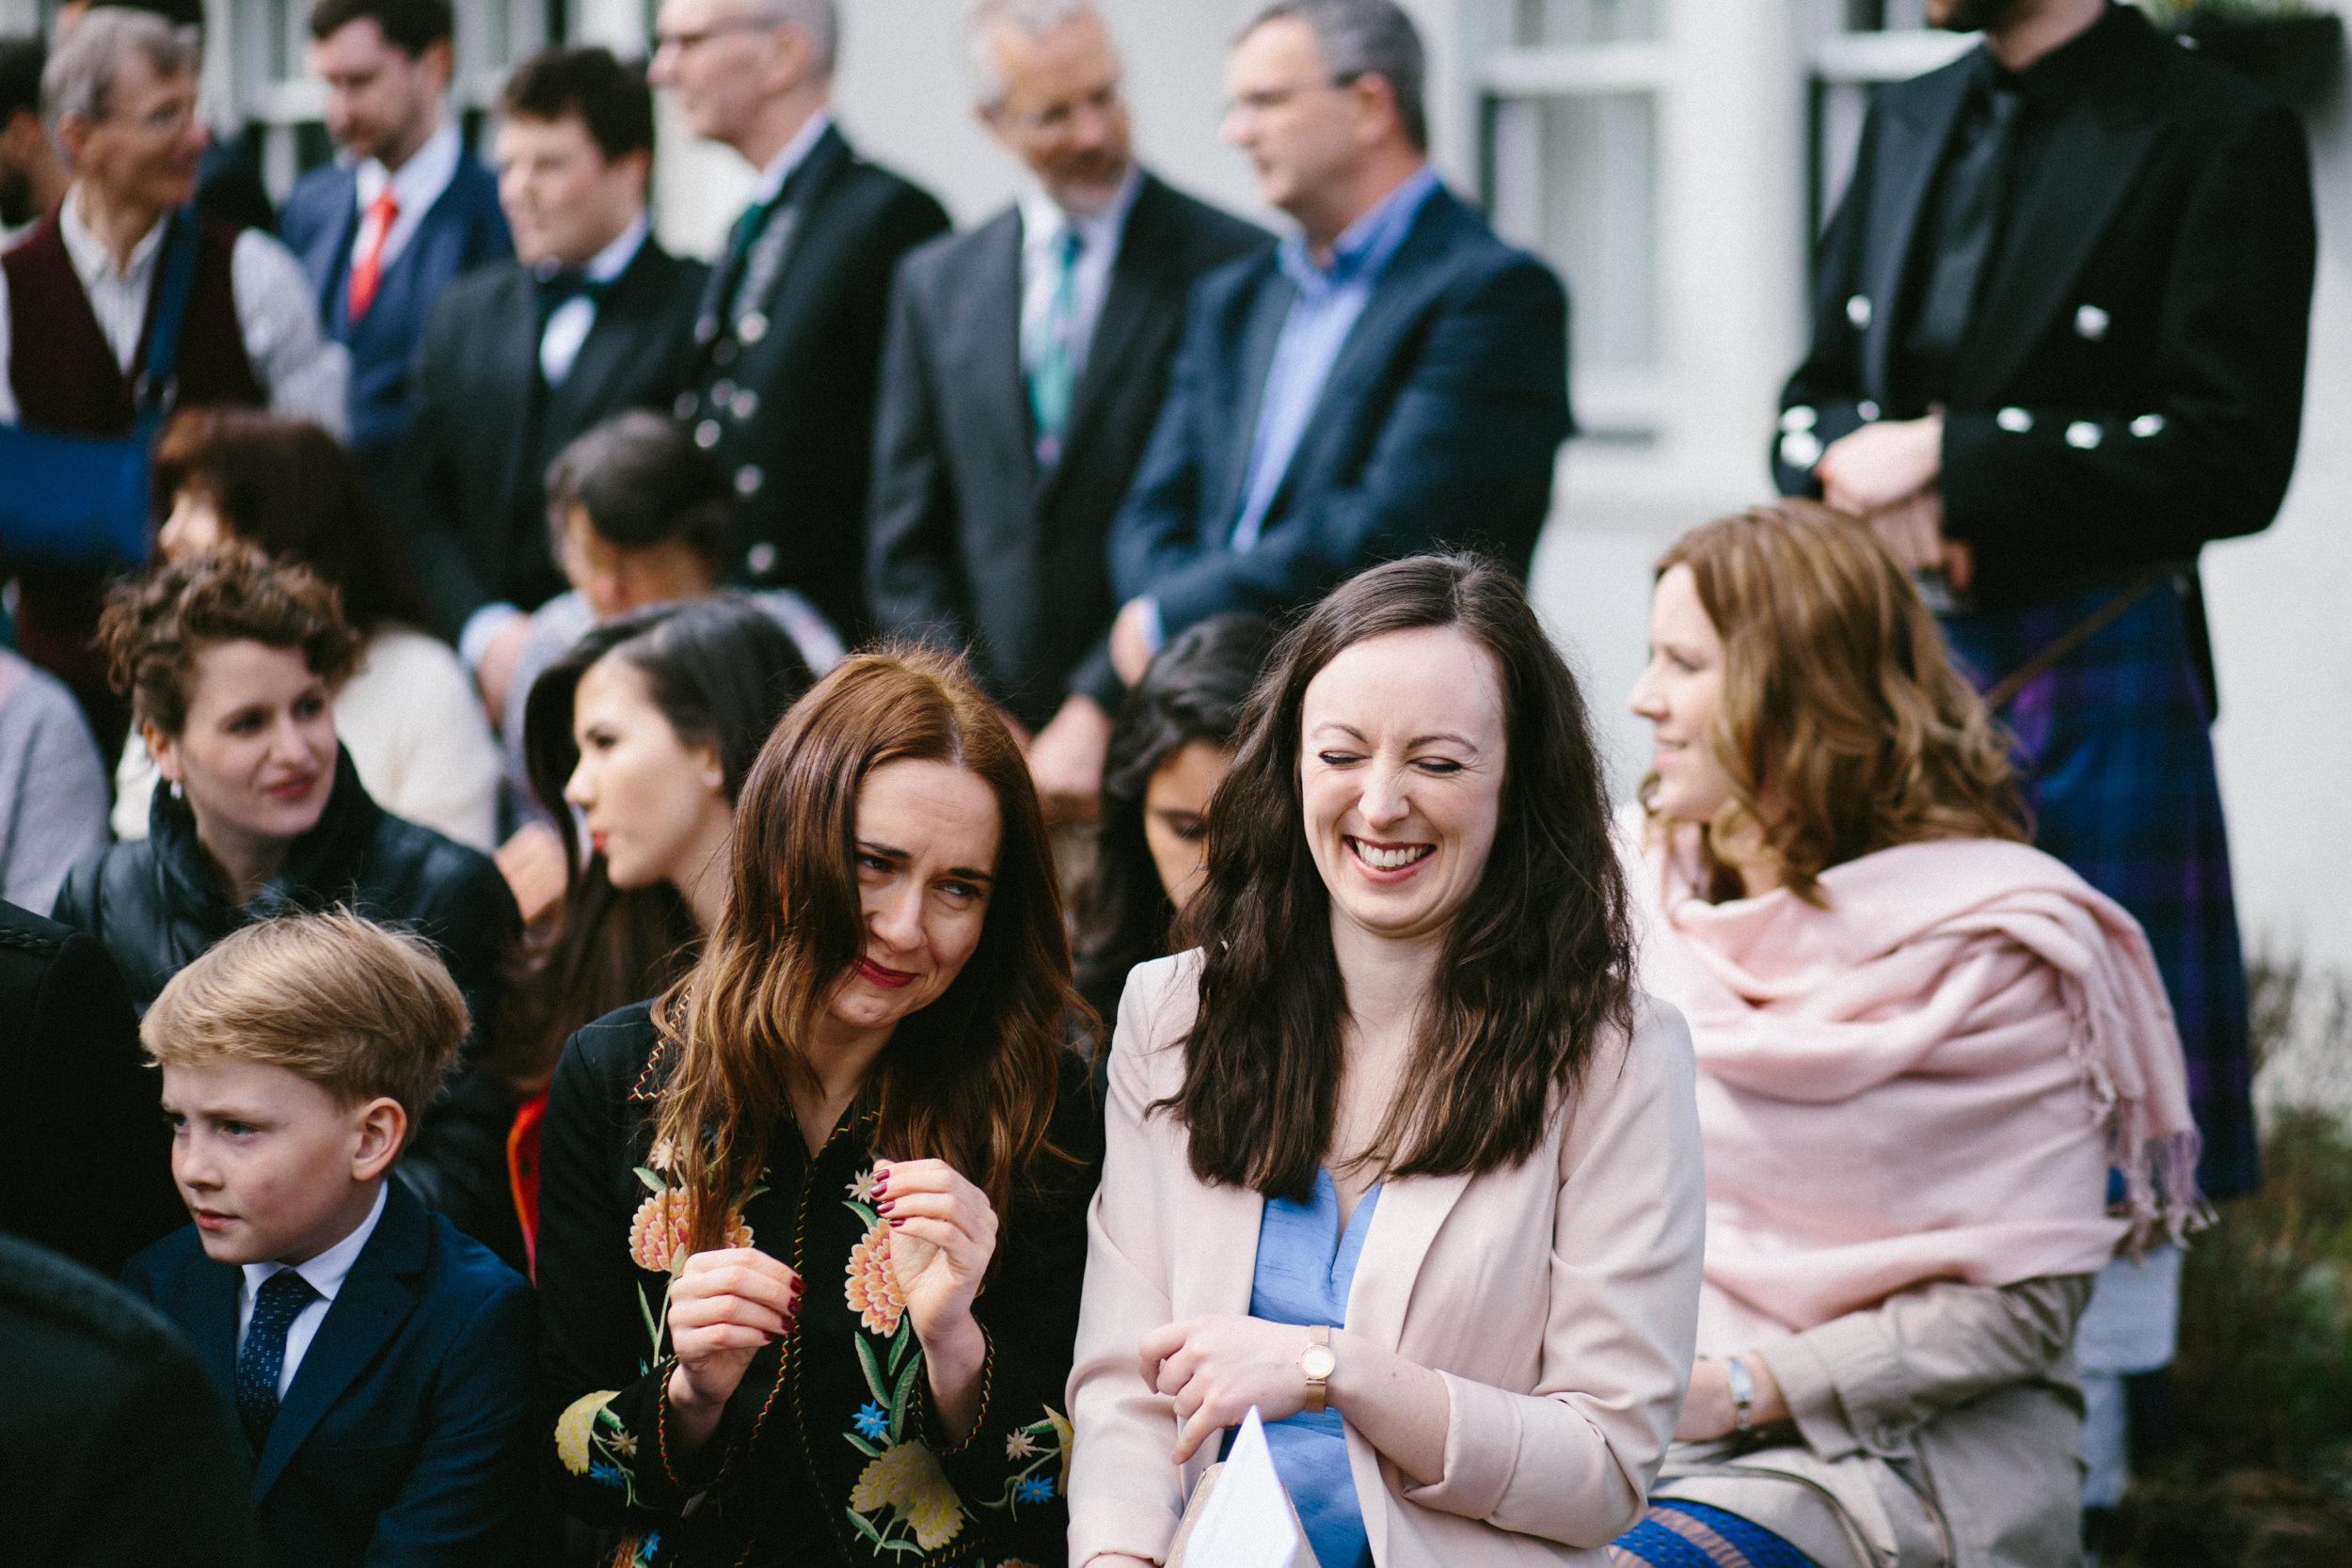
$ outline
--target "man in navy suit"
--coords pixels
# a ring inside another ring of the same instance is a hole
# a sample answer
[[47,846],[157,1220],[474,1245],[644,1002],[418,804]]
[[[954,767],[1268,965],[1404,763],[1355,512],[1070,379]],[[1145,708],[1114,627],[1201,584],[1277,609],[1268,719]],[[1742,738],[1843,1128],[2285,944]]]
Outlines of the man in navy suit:
[[319,0],[310,17],[311,70],[327,83],[326,125],[341,153],[336,163],[308,174],[289,196],[280,218],[280,234],[302,261],[329,332],[351,351],[351,440],[383,497],[395,497],[393,476],[406,430],[408,372],[432,301],[453,277],[478,264],[513,254],[493,173],[465,152],[459,128],[444,112],[453,63],[453,17],[448,0]]
[[1132,686],[1164,639],[1210,615],[1238,609],[1280,615],[1372,562],[1445,544],[1481,548],[1524,575],[1549,503],[1557,448],[1572,430],[1566,389],[1566,294],[1542,261],[1507,246],[1427,168],[1421,40],[1393,0],[1281,0],[1262,11],[1232,50],[1225,135],[1252,155],[1265,198],[1297,220],[1302,230],[1276,249],[1209,274],[1193,295],[1166,404],[1110,540],[1110,567],[1121,602],[1110,650],[1120,678]]
[[179,1327],[233,1405],[251,1463],[251,1495],[263,1562],[277,1568],[512,1561],[530,1509],[529,1414],[534,1313],[525,1281],[388,1178],[468,1026],[463,998],[429,942],[336,911],[258,923],[230,936],[176,975],[141,1021],[141,1041],[162,1069],[162,1104],[173,1128],[172,1172],[196,1223],[133,1258],[123,1282]]

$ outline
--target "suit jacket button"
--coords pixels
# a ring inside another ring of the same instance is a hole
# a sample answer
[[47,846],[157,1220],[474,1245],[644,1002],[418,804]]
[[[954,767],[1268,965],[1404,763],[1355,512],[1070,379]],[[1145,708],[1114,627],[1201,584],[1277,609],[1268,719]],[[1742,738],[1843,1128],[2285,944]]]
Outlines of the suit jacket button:
[[1866,421],[1875,421],[1881,418],[1881,407],[1875,401],[1866,399],[1859,402],[1856,406],[1857,414]]
[[723,407],[734,398],[736,388],[733,380],[723,378],[713,384],[709,389],[709,397],[714,407]]
[[2077,420],[2069,424],[2063,436],[2068,445],[2078,450],[2089,451],[2097,448],[2104,440],[2104,431],[2100,425],[2090,420]]
[[1818,422],[1818,413],[1812,406],[1797,405],[1784,410],[1780,417],[1779,425],[1783,433],[1789,434],[1813,430]]
[[1867,295],[1857,294],[1850,297],[1845,306],[1846,316],[1852,327],[1857,330],[1867,330],[1871,323],[1873,314],[1872,303]]
[[756,412],[759,402],[756,392],[751,388],[745,388],[736,391],[731,405],[733,414],[739,420],[749,420]]
[[2032,414],[2023,407],[2010,406],[1999,409],[1995,416],[1995,423],[2001,430],[2013,434],[2027,434],[2033,429],[2034,421]]
[[778,557],[776,547],[771,543],[763,541],[753,544],[745,552],[745,565],[754,576],[765,576],[775,568]]
[[[757,493],[764,483],[764,471],[756,465],[745,465],[739,469],[734,477],[734,483],[739,495],[747,498]],[[754,548],[769,548],[770,546],[762,545]]]
[[2095,342],[2105,338],[2110,320],[2109,313],[2095,305],[2086,304],[2079,307],[2074,316],[2074,328],[2079,337]]
[[1803,471],[1809,470],[1820,460],[1824,448],[1818,436],[1809,431],[1794,431],[1782,436],[1778,449],[1781,461],[1789,467]]
[[2130,433],[2137,437],[2146,438],[2157,436],[2166,428],[2166,420],[2161,414],[2152,412],[2134,419],[2128,426]]
[[699,399],[692,391],[680,392],[674,404],[674,415],[676,420],[682,421],[691,419],[699,409]]
[[721,437],[721,428],[717,420],[706,419],[694,428],[693,438],[697,446],[706,450],[714,449]]
[[744,344],[755,344],[763,339],[769,328],[769,322],[764,313],[755,310],[745,314],[736,325],[736,336]]

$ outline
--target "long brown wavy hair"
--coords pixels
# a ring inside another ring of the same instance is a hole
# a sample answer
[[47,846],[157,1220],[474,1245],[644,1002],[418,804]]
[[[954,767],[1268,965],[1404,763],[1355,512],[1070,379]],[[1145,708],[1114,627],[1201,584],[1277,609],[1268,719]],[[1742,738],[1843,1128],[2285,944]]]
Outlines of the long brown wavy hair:
[[738,799],[728,905],[693,971],[655,1009],[678,1055],[660,1094],[656,1141],[670,1144],[692,1199],[691,1249],[723,1246],[726,1215],[759,1176],[777,1128],[792,1118],[792,1089],[816,1083],[803,1048],[866,943],[854,860],[857,801],[866,777],[900,759],[947,762],[986,783],[999,805],[1001,841],[978,947],[942,997],[900,1023],[859,1096],[878,1116],[875,1148],[886,1158],[939,1157],[984,1190],[1000,1215],[1046,1144],[1072,1017],[1085,1008],[1070,983],[1070,956],[1050,852],[1025,761],[993,707],[953,655],[912,647],[862,653],[844,661],[791,708],[762,749]]
[[[1737,896],[1739,879],[1716,854],[1715,844],[1752,824],[1782,883],[1809,903],[1822,904],[1817,879],[1830,867],[1896,845],[1957,836],[2029,840],[2027,819],[2005,738],[1975,690],[1950,662],[1940,627],[1907,576],[1865,523],[1817,502],[1789,499],[1715,520],[1686,534],[1660,559],[1657,576],[1685,565],[1725,650],[1722,696],[1707,742],[1730,788],[1732,802],[1700,836],[1712,897]],[[1657,780],[1643,781],[1645,803]]]
[[1384,634],[1424,627],[1456,626],[1493,658],[1503,696],[1506,746],[1499,827],[1481,879],[1450,928],[1395,1100],[1363,1159],[1391,1176],[1480,1173],[1518,1164],[1536,1148],[1556,1108],[1574,1092],[1603,1032],[1630,1026],[1632,956],[1626,889],[1611,841],[1611,813],[1584,704],[1573,678],[1510,575],[1473,555],[1430,555],[1378,565],[1340,586],[1283,638],[1247,706],[1235,757],[1209,809],[1205,881],[1179,922],[1184,939],[1204,948],[1199,1018],[1187,1039],[1184,1086],[1166,1102],[1189,1131],[1190,1164],[1200,1179],[1298,1198],[1309,1193],[1333,1132],[1348,1005],[1331,941],[1328,894],[1307,840],[1300,781],[1303,699],[1310,682],[1344,649]]

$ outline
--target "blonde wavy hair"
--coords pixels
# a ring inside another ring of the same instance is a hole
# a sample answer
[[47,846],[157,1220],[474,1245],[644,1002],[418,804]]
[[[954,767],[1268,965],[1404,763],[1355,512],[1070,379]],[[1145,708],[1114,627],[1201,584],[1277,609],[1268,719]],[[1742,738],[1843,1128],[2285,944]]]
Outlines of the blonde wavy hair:
[[[1939,626],[1906,575],[1863,522],[1816,502],[1790,499],[1717,519],[1685,534],[1658,561],[1656,575],[1685,566],[1724,648],[1724,689],[1707,742],[1731,790],[1731,804],[1699,833],[1713,897],[1734,896],[1740,883],[1715,847],[1752,829],[1783,884],[1809,903],[1823,903],[1817,879],[1832,866],[1898,845],[1944,838],[2029,839],[2028,824],[2005,737],[1973,688],[1951,664]],[[1645,808],[1659,781],[1653,772],[1641,786]]]

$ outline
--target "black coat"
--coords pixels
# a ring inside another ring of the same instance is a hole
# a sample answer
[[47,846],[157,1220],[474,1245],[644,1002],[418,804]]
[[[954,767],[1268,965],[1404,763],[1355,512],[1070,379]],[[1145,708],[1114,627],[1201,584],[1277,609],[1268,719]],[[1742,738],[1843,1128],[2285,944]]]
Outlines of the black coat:
[[[167,1563],[178,1568],[244,1568],[257,1561],[246,1444],[210,1374],[171,1326],[131,1293],[64,1259],[20,1241],[0,1236],[0,1396],[10,1417],[0,1432],[0,1461],[9,1483],[0,1494],[0,1530],[8,1560],[55,1568],[117,1568]],[[36,1164],[41,1197],[55,1196],[60,1183]]]
[[697,351],[692,377],[675,411],[729,468],[740,497],[736,528],[737,576],[750,587],[795,587],[854,643],[866,625],[862,583],[876,387],[893,269],[906,250],[950,227],[945,210],[926,191],[856,156],[835,128],[829,128],[813,145],[773,225],[790,216],[789,246],[771,286],[748,302],[741,327],[720,308],[718,277],[696,325]]
[[[2295,115],[2257,88],[2164,40],[2135,8],[2122,7],[2072,44],[2094,51],[2072,101],[2056,107],[2035,179],[2010,192],[2005,232],[1946,405],[1942,484],[1946,532],[1975,547],[1979,598],[1991,608],[2015,606],[2151,562],[2190,559],[2203,542],[2258,531],[2273,519],[2292,472],[2299,432],[2315,242],[2308,150]],[[1819,248],[1813,343],[1784,392],[1774,472],[1784,493],[1808,493],[1819,450],[1872,418],[1922,414],[1898,405],[1894,362],[1906,325],[1905,291],[1936,170],[1967,96],[1970,56],[1881,91],[1865,124],[1854,178]]]
[[637,407],[668,408],[686,380],[694,317],[709,271],[703,263],[672,256],[649,237],[597,305],[595,323],[562,387],[546,388],[537,358],[543,328],[532,274],[516,261],[492,262],[453,281],[433,304],[410,382],[412,405],[403,520],[411,558],[440,632],[453,639],[475,610],[501,599],[530,610],[568,586],[553,555],[542,483],[548,464],[575,437],[615,413]]
[[0,1013],[9,1023],[0,1034],[0,1103],[21,1108],[18,1154],[26,1172],[38,1173],[42,1198],[10,1206],[0,1226],[111,1276],[131,1255],[187,1221],[168,1171],[169,1138],[158,1108],[158,1075],[145,1065],[136,1037],[136,1022],[115,966],[101,944],[70,927],[0,902]]
[[[314,829],[294,841],[282,870],[250,904],[235,906],[223,889],[186,804],[159,788],[151,810],[150,837],[98,849],[74,864],[58,897],[55,917],[102,942],[123,974],[132,1004],[142,1013],[174,974],[236,928],[279,913],[342,904],[364,917],[414,929],[436,943],[467,1001],[473,1026],[466,1052],[470,1059],[494,1021],[501,964],[521,924],[512,895],[490,858],[384,811],[366,794],[346,752],[342,753],[327,807]],[[520,1241],[505,1177],[505,1139],[515,1102],[490,1078],[467,1067],[428,1114],[400,1164],[402,1177],[421,1200],[512,1260],[521,1258]]]
[[867,592],[880,628],[971,648],[976,671],[997,701],[1033,729],[1050,720],[1068,692],[1082,691],[1114,713],[1122,693],[1106,651],[1117,606],[1104,560],[1105,538],[1157,416],[1190,289],[1203,273],[1271,242],[1263,231],[1145,175],[1129,212],[1073,410],[1061,461],[1041,473],[1020,356],[1024,225],[1017,206],[972,232],[938,239],[909,254],[898,269],[883,360],[870,519]]

